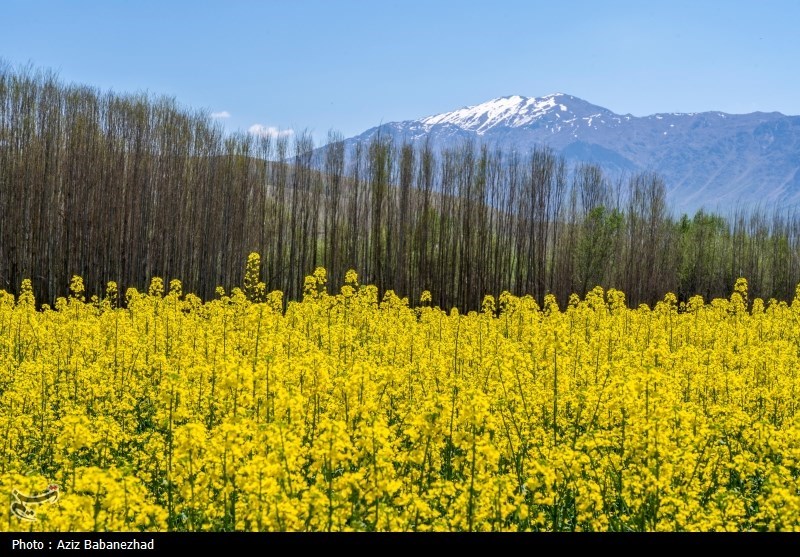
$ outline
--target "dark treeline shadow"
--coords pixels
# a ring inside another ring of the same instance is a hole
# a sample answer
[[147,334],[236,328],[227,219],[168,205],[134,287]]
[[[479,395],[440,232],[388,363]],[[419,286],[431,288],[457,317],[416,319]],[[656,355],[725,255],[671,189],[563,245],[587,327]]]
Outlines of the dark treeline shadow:
[[467,142],[457,149],[436,150],[428,143],[397,142],[382,136],[350,147],[334,132],[325,146],[317,150],[308,134],[257,137],[241,133],[229,135],[204,112],[184,109],[171,99],[104,93],[88,87],[61,84],[53,74],[0,64],[0,288],[17,294],[22,280],[30,277],[39,303],[50,303],[67,294],[71,276],[83,276],[88,294],[103,295],[107,281],[144,290],[153,276],[181,279],[184,291],[213,298],[217,286],[241,286],[248,253],[260,252],[267,289],[281,289],[289,300],[302,296],[303,277],[323,265],[334,288],[342,284],[346,270],[356,269],[361,281],[415,300],[427,289],[438,306],[478,310],[485,295],[507,291],[541,298],[552,292],[563,307],[572,292],[582,295],[597,285],[623,290],[630,305],[653,304],[671,290],[683,300],[698,294],[707,299],[728,296],[737,277],[748,278],[751,296],[791,300],[800,277],[800,218],[794,210],[738,209],[725,216],[700,211],[693,216],[674,217],[667,206],[665,184],[656,174],[644,173],[611,182],[597,166],[586,164],[568,169],[564,159],[544,146],[528,152],[506,152]]

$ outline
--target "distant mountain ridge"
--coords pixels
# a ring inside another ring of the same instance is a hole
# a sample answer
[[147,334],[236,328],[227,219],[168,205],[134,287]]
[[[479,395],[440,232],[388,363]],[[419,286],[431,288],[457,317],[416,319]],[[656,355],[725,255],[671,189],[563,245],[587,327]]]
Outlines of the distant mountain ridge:
[[685,113],[662,113],[641,117],[621,115],[568,94],[557,93],[539,97],[509,96],[419,119],[383,124],[346,140],[348,144],[371,139],[376,133],[387,134],[397,140],[422,141],[429,136],[436,148],[449,148],[471,139],[494,146],[524,151],[546,144],[571,162],[593,162],[603,167],[611,177],[643,171],[656,171],[665,181],[671,206],[679,211],[691,213],[702,207],[712,210],[727,210],[739,205],[794,205],[800,203],[800,116],[787,116],[778,112],[741,114],[717,112]]

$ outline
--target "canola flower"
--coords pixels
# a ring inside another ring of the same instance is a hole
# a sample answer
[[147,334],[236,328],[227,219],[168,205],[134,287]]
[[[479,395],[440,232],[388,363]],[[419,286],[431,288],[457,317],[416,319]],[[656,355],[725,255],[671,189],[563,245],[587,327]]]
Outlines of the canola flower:
[[129,288],[121,308],[117,286],[109,282],[105,298],[85,299],[82,279],[73,278],[70,297],[37,311],[30,281],[23,283],[19,297],[0,293],[0,492],[34,493],[55,482],[60,488],[58,500],[36,508],[36,520],[23,522],[6,506],[0,509],[0,529],[15,531],[232,531],[549,531],[554,530],[635,531],[800,530],[800,419],[798,415],[800,353],[800,289],[792,303],[748,299],[746,280],[737,280],[730,298],[706,301],[697,296],[680,305],[671,293],[653,307],[626,308],[623,292],[596,288],[583,299],[573,295],[562,307],[549,295],[541,308],[532,297],[486,296],[481,312],[460,313],[433,307],[427,291],[416,309],[389,290],[379,299],[376,287],[361,284],[352,270],[337,293],[330,293],[324,268],[306,278],[304,300],[289,302],[284,312],[281,292],[268,292],[258,278],[259,257],[249,257],[245,285],[208,302],[182,292],[180,281],[154,278],[146,294]]

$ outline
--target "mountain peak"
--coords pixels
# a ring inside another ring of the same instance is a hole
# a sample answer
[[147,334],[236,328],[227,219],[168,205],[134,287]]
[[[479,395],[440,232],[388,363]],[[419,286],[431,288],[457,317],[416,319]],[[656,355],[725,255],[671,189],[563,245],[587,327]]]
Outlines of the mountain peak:
[[427,128],[437,125],[448,124],[483,135],[486,131],[497,126],[505,126],[513,128],[525,126],[551,112],[568,112],[568,107],[562,102],[567,96],[562,93],[554,93],[541,97],[527,97],[519,95],[513,95],[496,98],[477,105],[464,107],[454,111],[431,116],[422,119],[421,123]]
[[467,131],[482,135],[494,128],[519,128],[536,124],[540,122],[553,124],[585,117],[598,116],[602,113],[607,116],[614,116],[610,112],[573,96],[557,92],[540,97],[528,97],[520,95],[512,95],[495,98],[477,105],[467,106],[453,111],[426,117],[418,121],[426,131],[437,125],[451,125]]

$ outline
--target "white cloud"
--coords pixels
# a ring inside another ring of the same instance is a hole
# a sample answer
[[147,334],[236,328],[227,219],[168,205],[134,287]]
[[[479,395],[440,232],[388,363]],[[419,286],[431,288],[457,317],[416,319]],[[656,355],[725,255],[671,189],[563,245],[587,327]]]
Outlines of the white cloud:
[[282,130],[272,126],[265,126],[261,124],[254,124],[248,128],[248,132],[259,137],[286,137],[294,134],[294,130],[290,129]]
[[223,111],[219,112],[212,112],[210,115],[212,119],[226,119],[231,117],[231,114],[227,111]]

